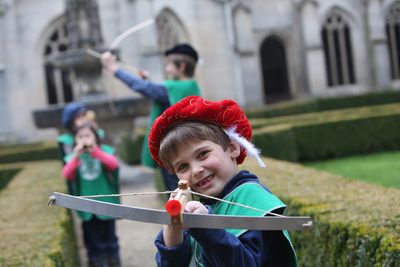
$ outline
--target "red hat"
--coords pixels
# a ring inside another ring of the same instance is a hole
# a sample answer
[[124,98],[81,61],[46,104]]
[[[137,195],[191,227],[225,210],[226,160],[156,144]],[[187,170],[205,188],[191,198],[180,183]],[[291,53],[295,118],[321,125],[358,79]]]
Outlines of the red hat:
[[[249,141],[252,135],[252,128],[245,114],[238,104],[232,100],[223,100],[215,102],[209,101],[197,96],[188,96],[167,109],[155,120],[149,133],[148,142],[149,150],[154,160],[161,166],[163,165],[159,157],[159,153],[160,143],[170,128],[182,121],[198,121],[210,123],[220,126],[222,129],[226,130],[230,128],[235,128],[236,133]],[[239,156],[236,160],[238,164],[241,164],[244,160],[247,154],[247,152],[245,148],[241,146],[241,151]]]

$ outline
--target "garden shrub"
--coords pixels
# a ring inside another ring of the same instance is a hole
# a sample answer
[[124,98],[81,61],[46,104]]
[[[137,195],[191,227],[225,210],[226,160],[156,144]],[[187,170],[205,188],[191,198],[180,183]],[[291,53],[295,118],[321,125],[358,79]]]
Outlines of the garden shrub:
[[324,122],[293,127],[295,133],[299,158],[300,161],[316,160],[341,157],[349,155],[368,153],[380,151],[387,151],[400,149],[400,116],[400,111],[399,114],[369,117],[369,118],[348,119],[334,121]]
[[315,112],[357,107],[379,105],[400,102],[400,91],[382,91],[380,92],[372,92],[364,94],[349,96],[340,96],[324,98],[319,98],[303,100],[295,100],[272,104],[257,108],[250,109],[246,109],[246,115],[250,118],[267,118]]
[[392,103],[396,103],[400,102],[400,91],[382,91],[380,92],[369,92],[365,94],[356,95],[352,96],[343,96],[328,98],[320,98],[317,100],[318,104],[318,110],[322,111],[346,108],[353,107],[358,107],[367,106],[380,105]]
[[315,266],[334,267],[357,266],[368,267],[377,266],[396,267],[400,261],[400,205],[400,191],[358,181],[345,179],[335,175],[305,167],[298,164],[290,163],[268,158],[264,158],[267,168],[260,168],[255,161],[247,160],[243,167],[255,173],[265,185],[288,205],[288,215],[310,215],[314,221],[313,228],[303,231],[291,231],[290,233],[298,258],[300,266]]
[[[298,161],[319,160],[357,154],[400,149],[400,104],[389,104],[387,105],[350,109],[340,111],[328,112],[324,112],[320,114],[311,114],[287,117],[285,120],[279,120],[283,124],[272,125],[267,120],[259,121],[253,133],[253,141],[256,146],[262,150],[263,155],[269,156],[290,161]],[[267,126],[261,127],[264,122]]]
[[253,131],[253,143],[256,144],[257,148],[261,149],[261,153],[266,156],[270,156],[278,159],[282,159],[290,161],[298,161],[298,156],[299,158],[296,141],[296,138],[292,129],[291,125],[285,124],[282,124],[263,128]]
[[56,143],[52,142],[47,142],[43,143],[37,143],[20,145],[4,146],[0,147],[0,164],[7,163],[21,162],[41,160],[58,159],[59,157],[59,152]]
[[56,191],[62,192],[65,191],[65,184],[60,175],[61,167],[59,161],[43,161],[27,163],[15,176],[4,190],[0,191],[0,208],[1,212],[0,227],[0,234],[1,238],[0,247],[0,266],[13,266],[40,267],[45,266],[52,267],[61,266],[72,267],[79,266],[79,261],[73,228],[73,224],[69,213],[66,209],[55,207],[47,207],[48,197],[51,192]]
[[316,99],[310,99],[308,100],[293,100],[274,104],[266,105],[261,107],[253,108],[249,108],[245,110],[245,112],[248,118],[269,118],[273,117],[286,116],[296,114],[308,113],[313,112],[318,112],[318,105]]
[[400,103],[393,104],[389,104],[373,106],[355,108],[351,108],[336,110],[317,112],[302,114],[269,118],[257,119],[250,119],[251,124],[254,129],[260,128],[265,126],[281,124],[287,124],[298,125],[302,124],[319,122],[323,122],[327,120],[336,120],[341,118],[345,118],[349,119],[352,118],[367,117],[376,115],[391,114],[400,110]]
[[118,146],[118,153],[120,158],[126,163],[130,165],[135,165],[140,164],[140,159],[143,141],[144,141],[144,134],[142,133],[132,138],[127,134],[123,135],[120,142]]
[[0,191],[7,186],[7,185],[15,175],[20,169],[15,168],[13,169],[0,169]]

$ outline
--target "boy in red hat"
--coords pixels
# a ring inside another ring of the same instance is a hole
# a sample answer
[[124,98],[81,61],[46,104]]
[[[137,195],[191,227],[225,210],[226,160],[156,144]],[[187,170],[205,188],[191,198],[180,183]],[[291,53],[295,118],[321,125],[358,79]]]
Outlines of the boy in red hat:
[[[177,175],[180,180],[186,180],[192,191],[212,197],[226,200],[228,202],[218,202],[214,199],[202,198],[198,201],[189,201],[184,208],[185,212],[208,214],[265,216],[274,213],[282,214],[287,206],[261,184],[256,176],[247,171],[238,169],[238,164],[242,163],[247,155],[254,155],[263,167],[263,161],[259,158],[259,152],[250,142],[252,131],[251,125],[241,108],[233,100],[224,100],[217,102],[208,101],[196,96],[185,98],[169,108],[155,120],[149,135],[149,147],[152,157],[160,166],[164,166]],[[199,266],[297,266],[296,256],[287,231],[266,231],[225,229],[202,229],[198,228],[182,229],[178,227],[165,225],[155,240],[155,244],[158,250],[156,258],[158,266],[188,266],[192,260]],[[229,201],[257,208],[258,212],[229,204]]]
[[[103,53],[101,59],[103,67],[124,83],[131,89],[141,94],[152,101],[152,106],[148,125],[151,126],[155,118],[161,114],[165,109],[187,96],[200,95],[200,90],[198,85],[194,78],[195,69],[199,58],[195,49],[190,44],[182,43],[174,46],[164,52],[165,60],[165,71],[167,75],[167,79],[161,83],[155,83],[148,80],[145,76],[139,77],[123,70],[117,62],[116,57],[109,52]],[[165,185],[168,190],[174,190],[177,186],[178,178],[174,175],[170,174],[167,170],[162,168],[161,170],[164,180]],[[148,150],[147,143],[147,137],[146,135],[141,154],[141,161],[143,165],[150,167],[157,167],[152,159]]]

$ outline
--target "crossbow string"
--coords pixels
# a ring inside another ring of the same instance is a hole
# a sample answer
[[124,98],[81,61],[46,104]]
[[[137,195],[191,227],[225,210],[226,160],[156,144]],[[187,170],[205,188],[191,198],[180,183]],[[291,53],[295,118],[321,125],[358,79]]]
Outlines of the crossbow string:
[[[212,199],[218,201],[233,205],[239,206],[244,208],[253,210],[275,216],[280,217],[286,217],[286,216],[271,212],[259,209],[246,205],[239,203],[229,201],[219,198],[203,194],[190,190],[188,190],[188,193],[199,196],[199,197]],[[158,192],[140,192],[126,193],[114,194],[94,195],[80,196],[78,197],[90,199],[93,198],[110,197],[131,196],[145,195],[166,194],[170,194],[176,192],[174,191],[162,191]]]

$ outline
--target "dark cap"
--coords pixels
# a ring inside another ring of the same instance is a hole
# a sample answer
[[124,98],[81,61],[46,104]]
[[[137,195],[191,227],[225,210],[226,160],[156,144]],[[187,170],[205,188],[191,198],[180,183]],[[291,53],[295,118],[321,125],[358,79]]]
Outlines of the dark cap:
[[166,50],[164,54],[166,56],[170,55],[171,54],[177,54],[186,55],[194,59],[197,64],[198,58],[198,54],[194,48],[191,45],[184,43],[180,44],[178,44],[171,48]]
[[78,114],[86,111],[86,108],[84,104],[79,102],[71,102],[65,106],[62,115],[62,123],[63,127],[67,128],[67,129],[71,127],[71,124],[72,122]]

